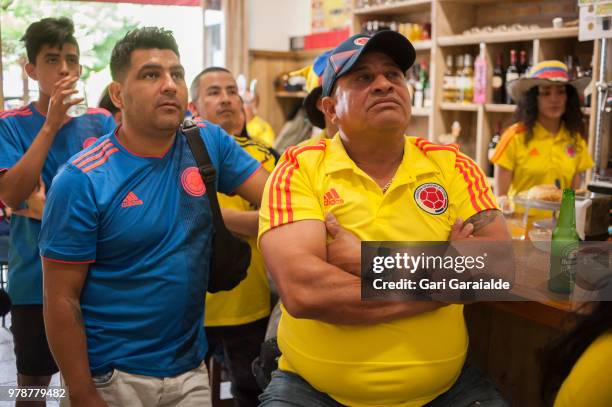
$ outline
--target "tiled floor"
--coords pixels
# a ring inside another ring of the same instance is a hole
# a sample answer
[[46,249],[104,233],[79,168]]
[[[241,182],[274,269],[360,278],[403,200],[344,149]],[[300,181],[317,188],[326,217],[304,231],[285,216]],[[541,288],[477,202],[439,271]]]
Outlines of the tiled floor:
[[[13,349],[13,340],[12,335],[8,328],[4,328],[0,326],[0,386],[12,386],[16,385],[16,372],[15,357]],[[56,386],[60,386],[59,375],[56,375],[52,377],[51,385]],[[0,401],[0,407],[10,407],[15,406],[13,402]],[[60,404],[55,401],[50,401],[46,403],[48,407],[56,407]],[[6,327],[10,326],[10,316],[8,316],[6,320]]]

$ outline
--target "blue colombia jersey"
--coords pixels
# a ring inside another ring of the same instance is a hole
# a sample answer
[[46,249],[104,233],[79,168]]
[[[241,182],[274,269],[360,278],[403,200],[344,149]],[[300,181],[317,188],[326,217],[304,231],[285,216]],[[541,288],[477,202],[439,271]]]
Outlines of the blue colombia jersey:
[[[174,376],[199,366],[204,357],[207,346],[203,328],[204,296],[207,285],[212,246],[212,218],[206,190],[184,136],[178,132],[173,146],[163,157],[145,157],[134,155],[119,143],[115,132],[99,140],[95,145],[73,157],[59,173],[48,196],[39,243],[41,256],[60,262],[92,262],[80,298],[85,326],[90,367],[93,374],[103,374],[114,368],[132,373],[161,377]],[[200,122],[200,131],[217,172],[218,191],[230,194],[261,166],[218,126]]]
[[[38,249],[38,237],[40,229],[40,221],[22,216],[13,216],[10,223],[10,237],[8,291],[13,304],[42,304],[42,277],[41,264]],[[115,127],[115,123],[110,113],[103,109],[88,109],[87,114],[69,120],[57,133],[50,149],[42,171],[42,177],[48,191],[52,180],[59,168],[63,164],[72,156],[93,143],[100,137],[111,132]],[[0,171],[13,167],[26,152],[45,122],[45,117],[36,110],[32,103],[21,108],[0,113]]]

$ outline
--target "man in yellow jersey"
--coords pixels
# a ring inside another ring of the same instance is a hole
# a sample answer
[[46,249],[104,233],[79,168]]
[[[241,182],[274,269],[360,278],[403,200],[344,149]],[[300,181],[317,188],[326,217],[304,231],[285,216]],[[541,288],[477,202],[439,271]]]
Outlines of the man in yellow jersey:
[[[270,290],[262,258],[256,246],[258,219],[257,209],[240,197],[218,194],[225,222],[230,230],[248,238],[252,251],[251,264],[247,272],[247,277],[232,291],[206,295],[205,325],[210,354],[217,348],[222,346],[226,362],[230,372],[235,405],[240,406],[256,406],[260,391],[251,373],[251,363],[259,354],[260,346],[264,339],[270,308]],[[271,147],[260,141],[252,139],[245,130],[245,117],[235,78],[224,68],[213,67],[206,69],[195,78],[191,87],[191,99],[190,108],[194,116],[199,116],[221,126],[252,156],[261,162],[265,170],[272,171],[275,165],[277,156]]]
[[[311,141],[288,150],[268,180],[260,212],[259,244],[269,271],[278,287],[284,307],[278,331],[278,341],[282,354],[271,382],[260,398],[263,406],[449,406],[507,406],[495,388],[480,376],[475,368],[464,366],[468,344],[462,305],[430,302],[361,301],[359,240],[390,241],[443,241],[469,238],[473,240],[511,240],[480,168],[454,146],[443,146],[403,135],[410,118],[410,100],[404,74],[414,61],[416,52],[406,38],[392,31],[383,31],[371,37],[359,34],[348,39],[333,50],[324,74],[322,107],[325,113],[339,128],[339,133],[330,140]],[[416,193],[425,186],[443,194],[442,206],[432,208]]]
[[276,135],[270,124],[259,116],[257,110],[259,103],[259,93],[248,90],[244,94],[244,108],[246,115],[246,129],[251,137],[261,140],[270,145],[274,143]]

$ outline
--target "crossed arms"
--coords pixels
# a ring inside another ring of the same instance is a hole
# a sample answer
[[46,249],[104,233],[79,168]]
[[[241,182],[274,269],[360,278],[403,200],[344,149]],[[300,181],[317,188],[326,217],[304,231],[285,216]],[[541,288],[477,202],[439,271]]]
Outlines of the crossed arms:
[[[360,256],[360,243],[358,238],[341,227],[335,219],[328,217],[326,222],[315,220],[305,220],[280,226],[267,232],[261,237],[260,245],[268,270],[278,287],[284,306],[291,315],[297,318],[313,319],[335,324],[375,324],[412,316],[437,309],[447,304],[431,301],[420,302],[361,301]],[[478,213],[465,222],[457,221],[451,231],[450,240],[470,239],[479,240],[511,240],[504,220],[500,212],[495,209]],[[334,237],[333,241],[326,245],[326,238],[328,232]]]

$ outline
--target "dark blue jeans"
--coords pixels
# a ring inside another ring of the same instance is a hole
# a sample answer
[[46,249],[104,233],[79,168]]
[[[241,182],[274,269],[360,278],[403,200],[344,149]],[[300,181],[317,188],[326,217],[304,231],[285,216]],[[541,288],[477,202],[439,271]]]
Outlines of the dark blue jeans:
[[[456,382],[447,392],[442,394],[425,406],[427,407],[508,407],[509,405],[492,383],[485,379],[476,367],[466,364]],[[289,406],[300,407],[343,407],[343,405],[334,400],[326,394],[318,391],[298,375],[277,369],[272,375],[272,380],[264,392],[259,398],[261,407]]]

